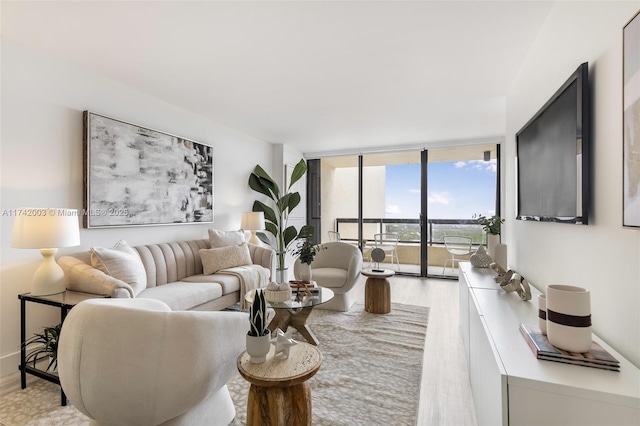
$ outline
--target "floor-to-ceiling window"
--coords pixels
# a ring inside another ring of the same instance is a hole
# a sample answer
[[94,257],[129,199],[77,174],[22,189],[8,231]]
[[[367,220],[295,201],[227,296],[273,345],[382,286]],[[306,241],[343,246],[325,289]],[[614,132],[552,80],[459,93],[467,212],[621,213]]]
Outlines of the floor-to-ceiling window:
[[[453,262],[445,244],[445,236],[463,236],[471,238],[472,248],[485,243],[482,230],[475,217],[499,214],[499,144],[485,144],[431,149],[422,151],[405,151],[322,158],[314,160],[319,182],[310,186],[310,198],[318,188],[321,192],[317,210],[321,215],[314,219],[320,230],[320,241],[325,242],[338,238],[345,242],[358,245],[362,248],[366,267],[382,267],[392,269],[401,274],[453,277],[457,276],[457,255]],[[379,265],[371,262],[369,252],[376,244],[376,234],[387,234],[378,238],[387,251],[387,258]]]

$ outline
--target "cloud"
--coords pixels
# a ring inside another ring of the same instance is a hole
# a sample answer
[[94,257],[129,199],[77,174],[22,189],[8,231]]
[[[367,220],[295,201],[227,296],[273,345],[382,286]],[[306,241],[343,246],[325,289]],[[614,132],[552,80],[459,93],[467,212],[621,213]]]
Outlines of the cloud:
[[449,202],[454,199],[453,198],[447,191],[443,192],[429,193],[428,198],[428,202],[430,203],[443,204],[449,204]]
[[387,205],[386,208],[386,214],[391,215],[400,215],[402,212],[399,206],[397,205]]
[[409,189],[409,192],[415,194],[420,194],[421,192],[421,190],[419,189]]
[[467,162],[459,161],[454,164],[454,167],[459,169],[462,168],[470,170],[488,171],[492,173],[497,173],[497,163],[495,159],[493,159],[489,161],[477,160],[472,160]]

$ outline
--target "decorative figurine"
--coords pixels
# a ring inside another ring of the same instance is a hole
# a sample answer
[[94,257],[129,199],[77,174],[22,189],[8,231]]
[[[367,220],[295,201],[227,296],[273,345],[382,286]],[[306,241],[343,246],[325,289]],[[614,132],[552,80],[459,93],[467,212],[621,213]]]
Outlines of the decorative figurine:
[[291,337],[292,330],[290,330],[285,334],[281,329],[277,328],[275,332],[276,336],[271,340],[275,345],[275,351],[274,356],[281,353],[288,358],[290,351],[291,347],[298,343],[293,339]]

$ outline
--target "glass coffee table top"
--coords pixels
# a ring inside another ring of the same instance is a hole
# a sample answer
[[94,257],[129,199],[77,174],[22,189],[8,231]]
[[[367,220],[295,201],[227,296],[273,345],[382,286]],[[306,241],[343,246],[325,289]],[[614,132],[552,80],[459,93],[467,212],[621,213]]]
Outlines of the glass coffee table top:
[[[331,289],[323,287],[317,287],[315,291],[311,292],[311,296],[306,296],[298,297],[296,290],[292,290],[292,297],[286,301],[276,302],[267,301],[269,306],[275,309],[297,309],[316,306],[327,302],[334,297],[334,293]],[[255,290],[250,290],[245,296],[245,300],[252,305],[255,294]]]
[[[334,292],[330,289],[322,287],[318,287],[309,295],[299,296],[295,290],[292,293],[292,297],[286,301],[278,302],[273,302],[267,301],[268,306],[274,309],[275,315],[267,327],[273,334],[278,328],[286,332],[289,327],[296,329],[310,344],[318,346],[319,342],[307,323],[307,319],[315,306],[327,302],[334,297]],[[245,296],[245,300],[252,305],[255,295],[255,290],[250,290]]]

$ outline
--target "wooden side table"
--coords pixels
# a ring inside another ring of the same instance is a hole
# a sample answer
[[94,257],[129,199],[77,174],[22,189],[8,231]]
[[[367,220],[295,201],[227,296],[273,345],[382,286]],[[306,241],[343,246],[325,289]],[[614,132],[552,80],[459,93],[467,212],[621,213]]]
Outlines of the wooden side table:
[[251,364],[249,355],[245,351],[238,357],[237,366],[239,373],[251,384],[248,396],[247,407],[247,426],[256,426],[311,425],[312,414],[311,405],[311,391],[306,381],[314,375],[319,369],[323,360],[322,353],[314,346],[304,342],[291,347],[289,357],[285,358],[281,353],[274,357],[275,348],[273,344],[265,362],[260,364]]
[[378,271],[376,270],[362,270],[361,274],[368,277],[365,286],[365,311],[377,314],[385,314],[391,312],[391,301],[390,284],[387,278],[396,275],[394,271],[387,269]]

